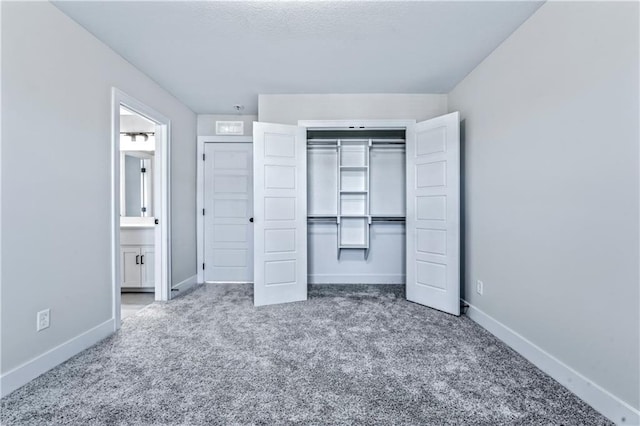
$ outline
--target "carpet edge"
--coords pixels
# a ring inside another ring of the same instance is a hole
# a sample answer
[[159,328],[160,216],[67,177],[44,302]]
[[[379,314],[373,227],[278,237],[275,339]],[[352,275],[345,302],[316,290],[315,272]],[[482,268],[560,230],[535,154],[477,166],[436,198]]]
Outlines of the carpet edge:
[[115,332],[115,322],[114,317],[70,339],[34,358],[12,369],[0,376],[0,397],[4,397],[43,374],[106,338]]
[[466,315],[473,321],[492,334],[544,372],[607,418],[617,424],[636,425],[640,424],[640,411],[633,407],[572,368],[507,326],[468,302],[462,299],[469,307]]

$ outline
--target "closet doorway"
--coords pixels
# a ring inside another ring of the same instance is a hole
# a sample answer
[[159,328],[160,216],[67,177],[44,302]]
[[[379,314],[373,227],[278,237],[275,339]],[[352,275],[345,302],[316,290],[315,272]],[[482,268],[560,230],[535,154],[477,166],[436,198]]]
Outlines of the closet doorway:
[[[341,269],[346,273],[353,272],[351,256],[342,263],[342,251],[362,252],[361,265],[377,266],[388,262],[384,259],[373,262],[370,255],[379,250],[372,246],[376,223],[404,222],[406,238],[403,245],[396,248],[405,252],[404,270],[407,300],[421,304],[456,315],[460,313],[460,293],[459,270],[460,252],[459,229],[460,203],[459,114],[455,112],[421,122],[406,120],[365,120],[299,121],[297,125],[254,122],[254,157],[255,253],[254,302],[256,306],[307,300],[308,278],[319,271],[309,271],[309,255],[316,247],[309,248],[307,235],[314,221],[329,222],[334,229],[333,250],[327,245],[321,250],[323,259],[335,254],[335,270],[349,262],[349,269]],[[386,177],[384,163],[376,183],[372,153],[376,151],[396,150],[396,145],[404,145],[404,175],[397,181],[405,188],[390,191],[391,174]],[[331,154],[320,160],[324,167],[314,165],[322,156],[308,154],[310,148],[320,148]],[[313,174],[320,170],[325,176],[318,186]],[[313,193],[329,189],[325,196],[319,197]],[[404,192],[406,197],[393,197]],[[381,203],[371,202],[379,198]]]
[[169,223],[168,153],[170,128],[169,120],[141,102],[114,88],[112,92],[112,204],[113,208],[112,243],[113,312],[116,329],[120,328],[121,320],[154,301],[170,300]]

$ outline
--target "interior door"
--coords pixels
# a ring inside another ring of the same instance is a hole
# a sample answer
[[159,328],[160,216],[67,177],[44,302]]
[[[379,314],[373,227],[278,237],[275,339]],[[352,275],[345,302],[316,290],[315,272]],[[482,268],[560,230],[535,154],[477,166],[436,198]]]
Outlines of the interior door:
[[456,315],[460,314],[460,276],[459,272],[460,254],[459,228],[460,218],[460,162],[459,113],[455,112],[423,122],[417,123],[413,129],[408,129],[406,142],[407,172],[406,260],[406,294],[408,300]]
[[204,149],[205,154],[204,173],[204,232],[204,282],[253,282],[253,225],[250,221],[253,213],[253,193],[252,143],[229,143],[206,143]]
[[304,127],[264,123],[254,123],[253,137],[254,173],[254,303],[256,306],[307,300],[307,265],[306,136]]

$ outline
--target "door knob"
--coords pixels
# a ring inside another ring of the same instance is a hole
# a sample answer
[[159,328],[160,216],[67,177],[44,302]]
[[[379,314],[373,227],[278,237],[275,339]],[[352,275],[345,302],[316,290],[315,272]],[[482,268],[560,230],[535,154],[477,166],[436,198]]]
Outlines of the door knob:
[[249,222],[253,223],[254,222],[254,218],[252,216],[249,220]]

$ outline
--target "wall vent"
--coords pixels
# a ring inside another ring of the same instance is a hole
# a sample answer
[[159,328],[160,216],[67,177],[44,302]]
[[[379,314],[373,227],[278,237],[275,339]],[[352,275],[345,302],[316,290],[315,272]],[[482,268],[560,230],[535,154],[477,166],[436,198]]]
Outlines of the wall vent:
[[216,135],[244,135],[244,122],[240,121],[216,121]]

